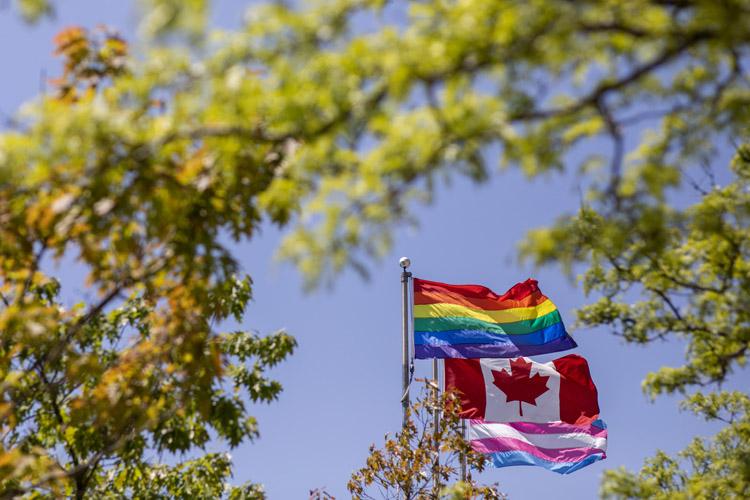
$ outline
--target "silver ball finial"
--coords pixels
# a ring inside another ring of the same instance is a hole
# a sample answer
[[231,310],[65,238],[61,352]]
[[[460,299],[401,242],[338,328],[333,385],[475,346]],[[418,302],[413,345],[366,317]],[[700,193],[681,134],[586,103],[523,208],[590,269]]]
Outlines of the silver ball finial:
[[408,268],[410,266],[411,262],[409,258],[407,257],[403,257],[399,259],[399,265],[404,269]]

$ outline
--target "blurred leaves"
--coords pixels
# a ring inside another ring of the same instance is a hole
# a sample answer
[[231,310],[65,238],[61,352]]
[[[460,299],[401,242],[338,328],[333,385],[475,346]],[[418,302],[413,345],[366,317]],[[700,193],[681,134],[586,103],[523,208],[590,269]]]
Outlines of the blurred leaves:
[[92,34],[82,27],[75,26],[64,29],[55,38],[55,55],[64,58],[63,76],[51,82],[57,90],[59,98],[63,100],[78,100],[81,94],[91,96],[106,78],[115,78],[124,74],[126,70],[125,65],[128,53],[127,43],[115,32],[104,27],[100,27]]
[[192,42],[198,42],[206,30],[209,11],[209,2],[205,0],[139,0],[142,17],[140,25],[140,32],[146,38],[161,38],[166,36],[183,34]]
[[24,20],[30,23],[35,23],[44,17],[53,15],[54,11],[52,2],[48,0],[14,0],[20,13]]
[[[56,48],[65,61],[57,92],[25,107],[14,127],[0,134],[0,311],[2,390],[3,463],[21,464],[4,475],[6,492],[29,491],[44,483],[65,495],[94,483],[108,457],[123,456],[136,465],[148,446],[175,452],[202,445],[212,431],[233,445],[258,433],[245,401],[273,401],[280,388],[264,372],[291,352],[294,342],[282,332],[263,339],[253,333],[221,335],[213,326],[229,317],[242,318],[252,292],[227,244],[253,238],[265,220],[291,229],[278,254],[301,269],[308,287],[320,286],[348,267],[366,275],[369,261],[387,254],[395,226],[414,223],[414,205],[431,201],[439,184],[460,176],[481,183],[497,168],[519,168],[529,177],[564,169],[580,172],[581,211],[530,234],[523,253],[538,263],[561,263],[572,275],[582,268],[584,288],[597,298],[578,314],[582,325],[609,325],[628,342],[642,343],[677,337],[688,345],[685,365],[660,369],[643,385],[650,396],[722,382],[747,361],[747,146],[739,146],[730,183],[718,187],[711,165],[726,141],[747,135],[750,92],[745,66],[750,43],[748,2],[558,0],[385,2],[378,0],[315,1],[296,7],[280,3],[251,6],[239,27],[230,31],[209,29],[209,1],[143,0],[140,4],[140,50],[135,55],[114,31],[73,27],[59,35]],[[44,259],[75,258],[85,269],[90,301],[64,309]],[[46,2],[18,2],[28,20],[50,12]],[[108,316],[121,307],[136,311],[120,329]],[[675,204],[675,194],[688,192],[691,202]],[[659,474],[677,466],[662,460]]]

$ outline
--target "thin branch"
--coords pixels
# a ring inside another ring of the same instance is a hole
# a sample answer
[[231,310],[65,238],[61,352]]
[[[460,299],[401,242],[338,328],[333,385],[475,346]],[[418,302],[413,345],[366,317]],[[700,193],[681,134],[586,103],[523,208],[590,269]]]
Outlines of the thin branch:
[[701,30],[692,34],[676,45],[665,50],[650,61],[635,68],[622,78],[611,82],[602,82],[587,95],[576,102],[564,107],[533,111],[520,113],[510,119],[513,121],[523,121],[550,118],[556,116],[576,113],[589,106],[595,105],[599,102],[608,94],[613,91],[619,90],[637,81],[646,75],[673,61],[687,50],[700,42],[711,38],[715,33],[708,30]]
[[715,111],[726,89],[736,80],[743,76],[743,69],[740,55],[736,49],[732,48],[730,51],[731,55],[731,69],[729,75],[723,80],[718,83],[711,99],[711,110]]
[[[53,413],[61,429],[65,428],[65,424],[61,409],[57,401],[57,391],[50,383],[41,367],[38,371],[39,376],[47,390],[50,398],[51,405],[53,409]],[[79,458],[71,444],[64,440],[66,449],[75,467],[79,465]]]
[[111,301],[120,296],[121,291],[126,288],[126,284],[120,283],[97,304],[93,307],[83,316],[79,318],[56,344],[53,348],[46,352],[34,362],[34,367],[40,370],[43,369],[44,364],[55,361],[62,354],[64,347],[80,330],[85,325],[100,313]]
[[671,311],[674,315],[676,319],[686,325],[686,323],[678,308],[676,306],[665,292],[661,290],[654,288],[650,287],[646,289],[659,296]]
[[677,104],[667,109],[650,109],[639,112],[635,112],[632,115],[624,117],[618,119],[619,124],[624,127],[625,127],[637,124],[645,120],[652,120],[662,118],[667,115],[671,115],[689,110],[691,106],[687,104]]
[[16,298],[15,302],[19,304],[23,301],[30,288],[33,281],[34,275],[38,271],[40,262],[44,255],[47,249],[47,244],[46,240],[42,240],[40,250],[33,256],[29,271],[29,275],[25,281],[20,294]]
[[608,132],[613,142],[613,153],[610,166],[610,182],[606,192],[615,200],[615,206],[619,211],[620,200],[617,191],[621,181],[624,152],[624,139],[620,125],[616,120],[606,104],[603,95],[595,104],[598,111],[604,120]]
[[675,277],[667,271],[659,261],[651,256],[645,256],[650,262],[661,274],[664,278],[681,287],[695,291],[706,292],[710,292],[720,294],[724,293],[727,290],[723,287],[721,288],[717,288],[705,286],[692,282],[688,282]]
[[589,22],[585,21],[580,23],[581,31],[585,33],[624,33],[632,36],[636,38],[643,38],[654,34],[640,28],[625,25],[614,21],[604,22]]

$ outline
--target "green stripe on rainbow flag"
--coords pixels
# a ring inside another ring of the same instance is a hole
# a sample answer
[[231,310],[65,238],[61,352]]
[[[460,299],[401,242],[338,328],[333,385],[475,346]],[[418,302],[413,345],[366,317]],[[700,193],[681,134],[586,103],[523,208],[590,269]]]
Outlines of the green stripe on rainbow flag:
[[537,318],[533,319],[504,323],[489,322],[470,317],[453,316],[421,318],[415,316],[415,331],[422,331],[435,332],[457,330],[484,330],[498,333],[498,334],[521,335],[531,333],[553,325],[561,321],[559,311],[555,310]]

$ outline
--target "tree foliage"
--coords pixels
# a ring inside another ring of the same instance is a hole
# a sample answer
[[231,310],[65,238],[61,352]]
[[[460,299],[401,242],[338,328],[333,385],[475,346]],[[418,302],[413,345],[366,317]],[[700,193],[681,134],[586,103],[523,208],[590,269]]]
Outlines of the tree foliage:
[[14,2],[19,11],[19,12],[24,19],[29,22],[37,22],[42,18],[52,16],[54,13],[53,4],[47,0],[15,0]]
[[[250,287],[223,241],[252,238],[262,220],[295,227],[280,250],[315,286],[348,265],[364,272],[366,259],[386,252],[394,225],[410,221],[413,203],[430,199],[440,180],[460,176],[483,182],[495,163],[518,168],[531,177],[564,168],[580,174],[582,210],[530,235],[525,248],[536,263],[561,263],[572,272],[582,268],[584,287],[597,298],[578,315],[582,325],[610,325],[628,342],[645,343],[677,336],[689,345],[685,364],[650,374],[644,386],[649,395],[707,387],[686,399],[705,398],[708,403],[692,407],[712,419],[724,411],[739,415],[713,441],[689,447],[683,460],[656,458],[640,476],[613,472],[604,484],[610,495],[649,495],[655,483],[666,492],[687,495],[710,477],[747,483],[743,448],[733,444],[742,431],[742,408],[712,389],[745,363],[749,338],[746,314],[747,146],[740,146],[730,174],[712,162],[733,138],[746,136],[750,95],[747,71],[750,5],[746,0],[638,0],[424,1],[345,0],[309,2],[299,9],[277,3],[252,8],[241,26],[233,31],[210,31],[207,1],[149,0],[141,3],[143,52],[129,58],[121,41],[107,33],[67,32],[66,65],[57,95],[40,99],[21,119],[19,126],[0,135],[0,266],[5,307],[1,310],[4,436],[22,436],[2,442],[9,488],[27,488],[61,475],[78,480],[80,467],[111,452],[122,458],[131,435],[142,438],[192,401],[210,401],[245,416],[234,396],[212,399],[225,375],[264,382],[263,367],[284,357],[294,343],[287,337],[249,338],[247,356],[258,356],[258,372],[225,371],[228,357],[211,324],[245,309]],[[53,278],[43,272],[46,257],[74,256],[87,267],[89,288],[100,295],[82,308],[60,309]],[[148,312],[121,335],[125,345],[86,326],[142,301]],[[94,432],[112,427],[85,448],[78,465],[57,452],[76,443],[68,418]],[[57,403],[63,419],[51,437],[33,441],[35,417],[52,427]],[[30,19],[48,12],[48,2],[20,0],[18,4]],[[231,441],[252,431],[215,421],[211,426]],[[109,353],[113,360],[93,355],[90,345]],[[203,425],[212,411],[198,407]],[[706,474],[707,462],[723,467]],[[714,179],[731,177],[723,187]]]
[[641,470],[636,474],[620,469],[606,472],[602,488],[602,496],[612,498],[649,498],[662,499],[719,498],[747,498],[750,492],[750,400],[747,394],[739,391],[717,392],[706,395],[697,392],[684,402],[684,407],[708,420],[720,420],[728,424],[710,440],[696,438],[674,458],[659,450],[656,456],[648,460]]
[[[317,115],[345,117],[347,125],[338,142],[330,141],[315,160],[339,171],[337,178],[316,193],[307,208],[325,216],[319,226],[303,225],[290,238],[282,251],[305,269],[324,256],[347,251],[352,244],[375,249],[389,241],[387,227],[407,217],[410,201],[430,196],[439,176],[464,175],[481,182],[488,174],[487,146],[496,145],[501,164],[518,166],[531,176],[562,167],[581,173],[581,189],[586,192],[580,214],[561,219],[555,226],[531,233],[522,251],[537,263],[559,262],[572,272],[582,265],[584,289],[600,299],[578,313],[584,326],[610,325],[628,342],[646,343],[674,337],[687,342],[685,366],[664,368],[648,376],[643,387],[650,396],[677,391],[690,393],[697,385],[711,391],[745,363],[750,340],[747,316],[747,219],[746,146],[740,147],[730,173],[715,160],[735,139],[747,136],[750,84],[746,70],[749,36],[740,26],[749,18],[750,3],[742,1],[587,1],[477,2],[410,2],[403,6],[404,25],[383,24],[371,33],[356,35],[346,21],[382,10],[381,20],[399,10],[376,2],[342,2],[318,9],[317,17],[273,7],[270,12],[282,12],[282,21],[263,24],[268,64],[286,77],[282,82],[306,89],[325,88],[330,99]],[[678,459],[655,459],[640,476],[614,473],[606,477],[604,494],[650,497],[655,483],[665,496],[706,494],[713,490],[742,497],[748,486],[747,457],[742,440],[746,425],[741,404],[735,418],[714,440],[696,442]],[[711,419],[722,410],[726,394],[719,392],[689,394],[686,404]],[[618,489],[628,480],[647,489]],[[308,143],[295,153],[306,159]],[[603,139],[610,143],[609,154],[602,154]],[[706,398],[706,405],[691,405],[695,398]],[[718,185],[717,177],[731,179],[724,187]],[[313,97],[303,92],[299,102]]]
[[[503,497],[497,490],[497,485],[479,485],[471,476],[471,470],[482,472],[487,462],[484,455],[474,452],[464,437],[459,415],[461,399],[451,393],[436,396],[434,390],[430,390],[430,395],[417,400],[409,409],[407,418],[402,429],[393,436],[386,435],[382,449],[372,445],[364,467],[354,472],[347,486],[353,498],[400,498],[404,499],[453,498],[457,499],[474,498],[498,499]],[[460,471],[462,459],[467,473],[465,480],[461,478]],[[441,409],[436,429],[435,409]]]
[[[710,421],[722,421],[727,425],[711,440],[696,439],[677,457],[670,457],[662,452],[648,462],[637,476],[621,470],[606,473],[602,491],[605,495],[622,498],[742,498],[750,494],[750,470],[748,464],[749,399],[746,393],[710,390],[731,381],[734,373],[745,369],[750,344],[748,278],[750,243],[750,149],[745,144],[738,149],[732,165],[733,180],[724,186],[718,186],[713,178],[705,188],[695,184],[699,201],[678,210],[661,197],[644,194],[624,199],[617,213],[603,212],[592,207],[583,207],[578,215],[561,220],[555,227],[533,233],[527,246],[541,261],[586,262],[587,266],[582,278],[585,289],[601,296],[598,300],[578,310],[578,323],[586,327],[607,326],[628,343],[647,344],[668,339],[678,339],[686,345],[685,363],[681,366],[665,366],[647,376],[643,383],[643,390],[653,398],[664,393],[685,393],[684,407]],[[554,250],[545,244],[551,240],[558,244]]]
[[[0,137],[0,218],[0,250],[1,288],[2,454],[0,458],[0,488],[5,496],[25,494],[98,498],[102,496],[174,497],[261,496],[255,486],[229,487],[230,466],[226,456],[208,455],[172,467],[149,461],[148,454],[185,453],[216,438],[233,447],[258,435],[257,423],[249,413],[249,404],[274,401],[282,387],[264,374],[293,351],[296,341],[283,331],[262,338],[251,332],[217,333],[214,324],[232,316],[239,322],[251,297],[251,282],[219,239],[221,230],[238,237],[252,233],[260,217],[250,200],[270,177],[252,170],[269,168],[266,160],[254,165],[254,156],[269,153],[229,140],[217,139],[222,146],[213,148],[185,136],[153,142],[152,134],[164,117],[163,100],[175,105],[180,93],[172,90],[158,103],[151,89],[138,97],[138,78],[128,65],[126,43],[113,32],[90,33],[82,28],[71,28],[57,37],[58,53],[65,57],[64,75],[56,81],[57,94],[41,100],[35,120]],[[92,298],[67,309],[60,297],[60,283],[47,272],[52,260],[70,259],[73,254],[87,269]],[[234,158],[224,169],[222,154]],[[195,92],[187,81],[184,92]]]
[[[701,189],[698,202],[679,209],[668,203],[661,192],[655,196],[645,193],[623,199],[618,213],[605,213],[588,206],[583,207],[578,215],[561,220],[555,228],[533,232],[526,248],[541,261],[553,259],[572,264],[579,259],[589,265],[582,277],[585,290],[600,292],[601,298],[579,310],[579,321],[586,326],[609,325],[629,343],[646,344],[671,337],[683,339],[686,344],[686,365],[679,367],[665,367],[647,377],[643,387],[652,397],[667,392],[683,391],[692,386],[724,382],[736,367],[744,365],[749,345],[748,317],[750,253],[750,146],[741,146],[732,163],[733,180],[723,187],[714,182]],[[632,301],[632,292],[636,292],[641,300]],[[549,240],[559,243],[554,250],[549,244]]]
[[[293,135],[306,138],[295,151],[293,176],[315,190],[303,189],[305,218],[287,240],[281,254],[297,263],[315,279],[340,266],[358,263],[351,247],[376,255],[388,246],[390,226],[409,218],[409,207],[416,200],[429,199],[441,178],[460,175],[482,182],[493,164],[517,166],[531,176],[564,167],[587,174],[582,188],[592,187],[592,197],[616,199],[657,183],[680,184],[680,172],[699,157],[711,157],[719,133],[740,133],[747,117],[748,87],[742,62],[750,37],[739,26],[748,14],[746,2],[566,1],[497,2],[477,1],[387,2],[368,1],[324,2],[301,13],[275,4],[250,17],[247,51],[269,69],[272,100],[282,104],[282,116],[297,119],[278,124]],[[636,126],[651,126],[640,142],[628,132]],[[625,165],[625,142],[636,142]],[[487,154],[489,144],[497,147],[499,158]],[[364,33],[357,29],[361,24],[375,25]],[[277,196],[275,185],[268,196]]]

